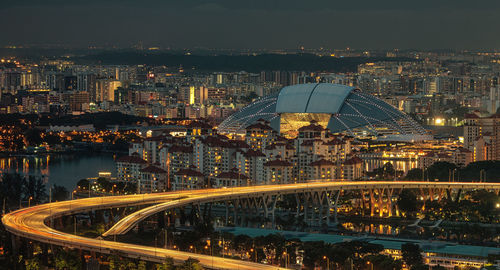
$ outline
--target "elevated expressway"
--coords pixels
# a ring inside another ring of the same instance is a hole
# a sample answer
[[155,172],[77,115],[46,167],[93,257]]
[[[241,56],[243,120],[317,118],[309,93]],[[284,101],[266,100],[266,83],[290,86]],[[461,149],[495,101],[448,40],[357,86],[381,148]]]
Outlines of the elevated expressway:
[[294,194],[308,192],[337,192],[341,190],[408,189],[440,189],[445,190],[456,189],[460,190],[481,189],[500,191],[500,183],[470,183],[448,182],[405,182],[383,181],[363,181],[361,182],[318,182],[294,184],[257,186],[198,190],[148,194],[89,198],[45,204],[19,210],[5,215],[1,220],[8,231],[18,236],[50,244],[108,254],[113,253],[132,258],[138,258],[149,261],[162,262],[166,256],[173,257],[175,261],[179,262],[191,257],[199,260],[202,265],[215,269],[280,269],[275,266],[266,265],[243,261],[228,259],[167,249],[151,247],[83,237],[58,231],[46,225],[51,219],[67,215],[95,210],[143,205],[152,205],[136,212],[119,221],[105,235],[121,234],[128,231],[142,220],[159,212],[191,204],[196,204],[266,196],[274,196],[284,194]]

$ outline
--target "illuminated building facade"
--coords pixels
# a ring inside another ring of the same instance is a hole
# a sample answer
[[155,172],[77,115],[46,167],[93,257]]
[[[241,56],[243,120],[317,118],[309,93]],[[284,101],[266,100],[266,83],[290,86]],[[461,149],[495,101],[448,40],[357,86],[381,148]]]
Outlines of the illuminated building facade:
[[258,100],[226,119],[218,128],[221,133],[242,134],[248,126],[255,124],[261,119],[268,121],[273,130],[289,138],[296,137],[299,129],[313,121],[333,133],[343,132],[358,137],[371,137],[375,136],[380,139],[388,140],[417,141],[431,138],[421,126],[408,116],[394,107],[371,95],[362,92],[355,87],[325,83],[317,83],[313,84],[302,84],[284,87],[277,93]]
[[481,117],[476,114],[466,114],[464,121],[464,147],[473,152],[473,161],[494,160],[500,160],[500,115],[496,114],[488,117]]

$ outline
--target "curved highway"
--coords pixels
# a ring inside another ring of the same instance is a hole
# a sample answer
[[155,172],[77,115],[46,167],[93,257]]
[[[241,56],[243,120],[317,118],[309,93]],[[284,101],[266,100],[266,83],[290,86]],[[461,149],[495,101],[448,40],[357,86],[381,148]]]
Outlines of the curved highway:
[[93,210],[141,205],[156,204],[145,208],[119,221],[107,234],[116,234],[127,231],[141,220],[158,212],[192,203],[214,202],[229,199],[275,194],[290,194],[310,191],[370,189],[375,188],[432,188],[455,189],[475,189],[500,190],[500,183],[414,182],[374,181],[364,181],[362,182],[321,182],[279,185],[272,185],[200,190],[134,195],[91,198],[45,204],[19,210],[5,215],[1,220],[8,231],[16,235],[42,242],[73,248],[88,250],[103,253],[115,253],[132,258],[138,258],[149,261],[162,262],[166,256],[170,256],[177,262],[183,261],[190,257],[198,259],[202,265],[215,269],[280,269],[275,266],[266,265],[243,261],[222,258],[173,250],[110,241],[83,237],[61,232],[49,227],[46,223],[53,218],[71,214]]
[[232,199],[250,197],[267,194],[294,194],[303,191],[346,190],[357,190],[377,188],[391,188],[395,189],[400,188],[413,188],[417,189],[421,188],[466,189],[487,189],[500,190],[500,183],[481,183],[441,182],[417,182],[371,181],[369,182],[317,182],[283,185],[273,185],[246,187],[234,188],[226,189],[226,192],[213,194],[207,193],[190,196],[182,200],[166,202],[148,207],[135,212],[118,221],[115,225],[103,234],[103,236],[118,235],[125,234],[141,221],[159,212],[192,203],[204,203]]

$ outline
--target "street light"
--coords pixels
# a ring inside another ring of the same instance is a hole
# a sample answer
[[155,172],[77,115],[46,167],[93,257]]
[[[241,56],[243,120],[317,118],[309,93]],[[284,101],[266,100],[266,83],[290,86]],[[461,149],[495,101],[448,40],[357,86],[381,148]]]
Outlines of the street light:
[[285,257],[285,268],[288,268],[289,262],[289,254],[285,251],[284,250],[283,254]]
[[168,232],[166,228],[164,228],[165,239],[164,248],[167,248],[168,241],[168,237],[167,239],[168,235]]
[[329,270],[329,266],[330,262],[328,257],[327,256],[323,256],[323,259],[327,260],[327,270]]
[[29,202],[28,207],[30,207],[30,203],[33,198],[34,197],[30,196],[28,202]]
[[255,254],[254,255],[255,262],[257,262],[257,254],[255,249],[254,251],[254,247],[253,249],[252,247],[250,251]]
[[155,235],[155,256],[157,256],[157,235]]

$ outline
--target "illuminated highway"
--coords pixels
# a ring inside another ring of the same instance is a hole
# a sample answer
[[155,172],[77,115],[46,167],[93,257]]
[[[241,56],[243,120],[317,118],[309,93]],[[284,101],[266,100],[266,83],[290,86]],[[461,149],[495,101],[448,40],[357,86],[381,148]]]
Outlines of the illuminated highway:
[[102,235],[105,236],[125,234],[141,221],[159,212],[192,203],[201,203],[212,202],[245,197],[250,197],[266,193],[277,194],[291,194],[309,190],[319,191],[327,189],[330,190],[358,190],[374,188],[391,188],[395,189],[400,188],[435,188],[472,189],[492,189],[497,190],[500,188],[500,184],[477,183],[437,182],[393,182],[395,181],[379,182],[372,181],[368,182],[318,182],[284,185],[271,185],[226,189],[226,193],[209,194],[207,193],[194,195],[179,201],[171,201],[148,207],[133,213],[120,220],[111,228]]
[[149,261],[162,262],[166,256],[170,256],[177,262],[183,261],[190,257],[198,259],[203,266],[218,269],[281,269],[279,267],[237,260],[228,259],[166,249],[82,237],[58,231],[45,225],[53,218],[81,212],[87,212],[93,210],[142,205],[154,205],[136,212],[119,221],[106,235],[125,233],[136,224],[147,217],[159,212],[192,203],[201,203],[221,201],[230,199],[268,195],[301,193],[305,191],[346,190],[362,190],[378,188],[410,188],[475,189],[500,190],[500,183],[414,182],[397,182],[391,181],[371,182],[320,182],[280,185],[274,185],[213,189],[148,194],[89,198],[45,204],[19,210],[5,215],[1,220],[8,231],[16,235],[42,242],[73,248],[88,250],[103,253],[115,253],[132,258],[138,258]]

